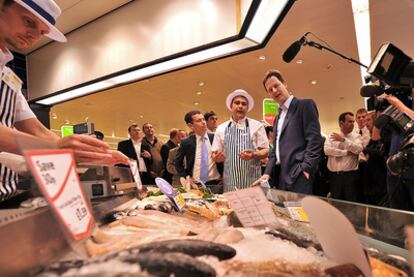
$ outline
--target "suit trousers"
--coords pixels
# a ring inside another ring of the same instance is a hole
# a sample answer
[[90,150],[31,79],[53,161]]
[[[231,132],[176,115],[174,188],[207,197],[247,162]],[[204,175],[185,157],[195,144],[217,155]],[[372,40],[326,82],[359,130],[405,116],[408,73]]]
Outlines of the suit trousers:
[[330,172],[329,182],[330,190],[332,198],[350,201],[354,202],[358,201],[359,196],[358,193],[359,192],[358,185],[358,180],[359,176],[358,169],[354,171],[350,171],[344,172],[343,171],[337,172]]

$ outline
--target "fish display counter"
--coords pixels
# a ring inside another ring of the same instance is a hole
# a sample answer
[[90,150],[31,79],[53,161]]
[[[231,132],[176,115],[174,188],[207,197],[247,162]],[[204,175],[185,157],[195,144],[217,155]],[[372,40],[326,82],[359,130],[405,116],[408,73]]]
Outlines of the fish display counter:
[[[47,207],[28,218],[21,219],[1,227],[0,235],[4,238],[9,235],[2,247],[0,265],[2,275],[20,274],[34,276],[364,276],[356,265],[339,263],[326,255],[314,231],[309,224],[292,215],[292,208],[305,196],[276,190],[267,190],[266,195],[278,220],[271,225],[260,227],[243,227],[227,199],[222,195],[212,195],[201,190],[181,191],[186,203],[183,211],[177,211],[173,203],[156,188],[149,188],[145,195],[139,197],[133,192],[101,201],[92,208],[96,225],[90,237],[78,243],[79,252],[69,246],[60,227]],[[350,220],[367,255],[372,271],[372,276],[411,276],[409,255],[404,241],[403,226],[413,222],[413,213],[327,199],[329,203],[337,208]]]

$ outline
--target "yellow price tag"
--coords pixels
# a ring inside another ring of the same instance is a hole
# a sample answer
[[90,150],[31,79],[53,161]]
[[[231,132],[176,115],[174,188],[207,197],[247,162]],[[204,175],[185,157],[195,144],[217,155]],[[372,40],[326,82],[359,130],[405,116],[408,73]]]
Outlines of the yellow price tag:
[[173,197],[173,200],[180,210],[184,207],[186,203],[185,202],[184,198],[183,198],[182,194],[179,193]]

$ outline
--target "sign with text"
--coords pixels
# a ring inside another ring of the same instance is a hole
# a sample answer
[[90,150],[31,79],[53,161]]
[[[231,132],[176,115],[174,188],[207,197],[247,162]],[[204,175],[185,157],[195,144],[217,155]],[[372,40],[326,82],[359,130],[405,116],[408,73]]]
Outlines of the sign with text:
[[225,198],[229,201],[230,206],[235,212],[238,218],[244,227],[264,226],[268,226],[273,224],[277,222],[277,219],[273,211],[271,204],[267,199],[264,193],[260,187],[252,187],[254,188],[249,188],[235,191],[231,192],[227,192],[223,194]]
[[263,119],[268,125],[273,126],[274,122],[275,119],[278,114],[278,110],[279,106],[277,102],[270,98],[267,98],[263,99]]
[[179,211],[182,211],[186,204],[184,199],[181,193],[174,191],[173,187],[165,180],[162,178],[157,177],[156,179],[155,177],[155,182],[156,184],[163,194],[167,196],[167,197]]
[[305,212],[302,206],[301,202],[295,201],[287,201],[282,203],[284,204],[284,205],[289,214],[290,217],[295,220],[305,222],[309,222],[309,220],[308,216]]
[[139,191],[143,191],[143,187],[141,179],[139,173],[138,164],[136,160],[130,160],[130,169],[133,176],[135,182],[137,186],[137,190]]
[[78,240],[89,236],[93,223],[93,216],[83,192],[77,175],[75,163],[72,150],[44,150],[40,151],[36,150],[34,151],[26,151],[25,154],[30,169],[44,195],[68,233],[75,239]]

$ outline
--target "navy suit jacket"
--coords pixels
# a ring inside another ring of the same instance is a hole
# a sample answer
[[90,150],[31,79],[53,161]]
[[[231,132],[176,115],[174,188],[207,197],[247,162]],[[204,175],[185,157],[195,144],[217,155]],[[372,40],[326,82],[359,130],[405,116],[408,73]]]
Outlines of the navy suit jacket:
[[[278,188],[291,191],[308,194],[312,193],[312,181],[318,168],[318,164],[321,157],[321,153],[323,145],[317,107],[313,100],[293,98],[284,121],[281,132],[279,142],[280,170],[278,178]],[[270,154],[268,163],[264,174],[273,175],[276,163],[276,154],[277,120],[274,121],[274,133],[273,150]],[[310,180],[305,178],[303,171],[310,173]]]
[[[138,159],[137,154],[133,145],[133,143],[131,139],[127,139],[129,140],[120,141],[118,144],[118,150],[128,157],[137,161]],[[143,158],[147,169],[149,171],[151,167],[152,162],[152,158]],[[148,151],[150,154],[150,148],[142,142],[141,147],[141,153],[138,154],[140,154],[144,151]]]
[[[180,177],[192,176],[194,166],[196,150],[196,135],[192,135],[185,139],[182,140],[176,155],[175,160],[175,166],[178,173]],[[221,175],[223,171],[223,163],[217,163],[217,169]],[[209,133],[208,135],[211,145],[214,138],[214,134]],[[184,157],[188,166],[184,167]]]

